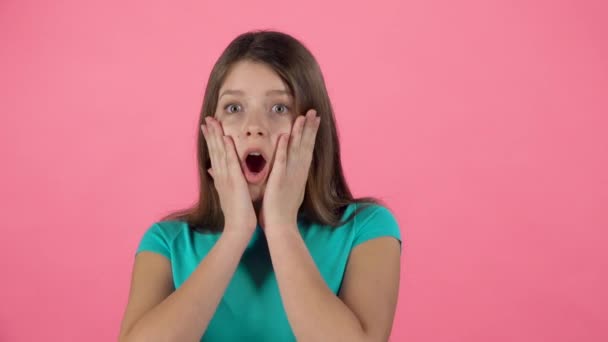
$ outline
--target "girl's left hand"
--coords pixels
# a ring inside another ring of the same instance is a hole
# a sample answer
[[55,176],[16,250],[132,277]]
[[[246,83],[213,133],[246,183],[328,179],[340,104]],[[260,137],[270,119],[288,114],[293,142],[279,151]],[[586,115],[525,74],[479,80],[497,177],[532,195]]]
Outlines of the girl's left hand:
[[316,111],[312,109],[305,115],[298,116],[293,124],[291,134],[282,134],[278,140],[278,145],[272,169],[270,173],[263,198],[262,211],[262,219],[265,228],[278,226],[293,225],[297,223],[298,210],[303,201],[317,133],[321,117],[316,117]]

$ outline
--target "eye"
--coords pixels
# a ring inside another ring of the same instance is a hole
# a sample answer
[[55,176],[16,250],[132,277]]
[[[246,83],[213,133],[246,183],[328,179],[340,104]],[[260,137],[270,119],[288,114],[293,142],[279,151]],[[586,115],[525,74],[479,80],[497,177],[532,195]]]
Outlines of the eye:
[[240,105],[233,104],[229,104],[224,107],[224,109],[229,113],[233,113],[235,112],[231,110],[232,108],[239,107],[240,109]]
[[274,106],[273,105],[273,110],[278,107],[279,108],[281,108],[281,110],[277,112],[280,114],[283,114],[287,112],[289,109],[289,107],[283,104],[278,104]]

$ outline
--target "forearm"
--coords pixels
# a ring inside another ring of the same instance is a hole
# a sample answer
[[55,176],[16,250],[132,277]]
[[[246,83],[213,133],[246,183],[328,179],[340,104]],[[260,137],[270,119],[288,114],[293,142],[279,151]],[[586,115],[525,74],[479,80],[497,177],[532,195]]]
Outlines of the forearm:
[[363,341],[365,336],[358,318],[328,287],[318,270],[309,252],[296,227],[277,227],[267,230],[266,234],[272,261],[284,307],[293,332],[299,341]]
[[224,233],[211,250],[204,258],[186,281],[175,291],[162,302],[144,315],[134,326],[128,334],[125,341],[199,341],[203,335],[232,277],[251,236],[245,233]]

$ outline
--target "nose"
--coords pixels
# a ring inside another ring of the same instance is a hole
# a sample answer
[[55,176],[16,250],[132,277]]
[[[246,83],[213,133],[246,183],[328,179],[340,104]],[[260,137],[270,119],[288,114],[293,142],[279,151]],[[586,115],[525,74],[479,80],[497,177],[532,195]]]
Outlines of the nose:
[[258,114],[259,113],[250,113],[247,115],[247,119],[244,126],[244,133],[247,138],[254,137],[263,137],[267,135],[267,131],[266,126],[264,121],[264,117],[262,113]]
[[245,133],[247,137],[255,136],[259,136],[263,137],[265,135],[261,127],[257,126],[247,126],[246,132]]

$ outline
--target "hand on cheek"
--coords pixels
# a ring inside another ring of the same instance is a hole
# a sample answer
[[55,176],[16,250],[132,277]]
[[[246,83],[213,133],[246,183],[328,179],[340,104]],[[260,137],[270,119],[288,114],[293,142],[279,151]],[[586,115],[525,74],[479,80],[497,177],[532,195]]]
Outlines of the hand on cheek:
[[316,111],[312,109],[305,114],[298,116],[294,122],[290,134],[284,134],[279,137],[277,144],[277,149],[272,170],[269,176],[264,195],[262,207],[262,213],[265,229],[273,228],[296,223],[298,211],[303,201],[307,179],[312,159],[316,137],[321,118],[316,116]]
[[225,220],[224,232],[232,231],[249,234],[253,232],[257,224],[257,220],[254,209],[252,205],[247,183],[243,175],[235,147],[234,142],[230,136],[225,136],[220,122],[209,116],[205,118],[205,123],[200,127],[204,136],[211,161],[212,168],[208,170],[213,179],[214,186],[218,193],[221,207]]

